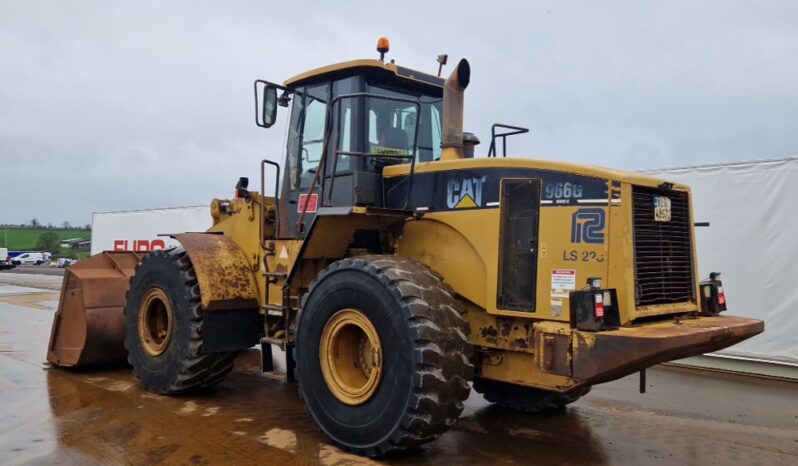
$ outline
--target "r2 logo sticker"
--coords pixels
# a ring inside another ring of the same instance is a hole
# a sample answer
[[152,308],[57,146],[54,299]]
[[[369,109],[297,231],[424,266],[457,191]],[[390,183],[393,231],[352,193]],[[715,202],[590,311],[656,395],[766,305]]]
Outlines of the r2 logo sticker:
[[604,244],[605,214],[605,210],[601,208],[584,208],[576,211],[572,216],[571,235],[571,243]]

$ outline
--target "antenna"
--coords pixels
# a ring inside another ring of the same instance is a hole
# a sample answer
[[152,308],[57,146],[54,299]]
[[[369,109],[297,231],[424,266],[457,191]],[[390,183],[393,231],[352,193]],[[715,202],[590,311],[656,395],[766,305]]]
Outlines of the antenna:
[[441,75],[443,66],[447,64],[448,56],[447,54],[440,54],[442,55],[438,55],[436,60],[439,64],[439,67],[437,76],[440,77]]

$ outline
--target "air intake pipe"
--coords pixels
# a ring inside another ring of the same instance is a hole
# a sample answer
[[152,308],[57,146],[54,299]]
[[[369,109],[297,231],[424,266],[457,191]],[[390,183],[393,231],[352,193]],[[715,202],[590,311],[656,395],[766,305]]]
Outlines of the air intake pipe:
[[444,84],[443,101],[442,150],[440,160],[451,160],[464,158],[463,143],[463,113],[464,91],[470,80],[470,65],[466,59],[461,59],[457,66]]

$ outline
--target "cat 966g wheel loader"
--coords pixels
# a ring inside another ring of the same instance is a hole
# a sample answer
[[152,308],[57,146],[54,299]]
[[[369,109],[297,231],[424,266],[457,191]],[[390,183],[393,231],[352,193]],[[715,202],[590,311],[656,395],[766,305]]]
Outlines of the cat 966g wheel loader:
[[[286,157],[283,164],[262,160],[260,190],[250,190],[246,177],[239,180],[233,199],[211,201],[212,227],[206,232],[173,234],[181,246],[149,253],[103,252],[68,269],[53,327],[47,360],[55,366],[77,367],[126,358],[145,389],[162,394],[176,394],[217,384],[230,372],[236,352],[261,343],[265,370],[270,369],[272,345],[285,349],[288,379],[296,378],[310,414],[330,440],[344,449],[371,456],[414,447],[437,438],[455,422],[472,387],[492,401],[527,411],[563,406],[585,394],[592,385],[616,379],[662,362],[721,349],[764,331],[764,322],[719,314],[727,307],[719,274],[700,281],[697,266],[691,196],[689,187],[634,173],[568,163],[496,156],[508,135],[525,129],[495,124],[488,157],[473,157],[476,137],[463,131],[463,92],[470,82],[470,64],[462,59],[447,80],[379,59],[356,60],[315,69],[278,84],[256,81],[256,124],[267,128],[274,123],[278,107],[290,107]],[[273,197],[264,192],[267,171],[277,182]],[[387,52],[387,41],[380,40],[380,54]]]

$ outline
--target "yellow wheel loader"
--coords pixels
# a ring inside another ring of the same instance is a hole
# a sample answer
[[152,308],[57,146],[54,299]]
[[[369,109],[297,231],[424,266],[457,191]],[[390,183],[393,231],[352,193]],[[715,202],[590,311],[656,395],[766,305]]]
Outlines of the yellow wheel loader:
[[[287,380],[296,379],[310,415],[335,445],[369,457],[418,446],[441,436],[457,419],[472,387],[488,400],[528,412],[561,407],[587,393],[592,385],[617,379],[659,363],[724,348],[764,331],[762,321],[722,315],[727,306],[719,274],[702,281],[698,272],[690,188],[639,174],[590,166],[506,156],[507,136],[527,131],[519,127],[494,124],[488,157],[474,157],[476,136],[463,132],[463,92],[470,82],[469,62],[462,59],[447,79],[383,61],[382,56],[331,65],[301,74],[282,83],[255,81],[256,124],[271,127],[279,107],[291,107],[284,164],[261,161],[260,190],[250,190],[248,178],[239,179],[233,199],[211,201],[212,226],[207,232],[173,234],[181,246],[149,253],[103,252],[68,269],[52,331],[47,361],[56,366],[79,367],[127,359],[144,388],[155,393],[175,394],[215,385],[230,372],[236,352],[261,344],[264,371],[272,370],[272,346],[285,350]],[[270,176],[276,181],[273,197],[264,192]],[[387,41],[380,41],[380,54],[387,52]]]

